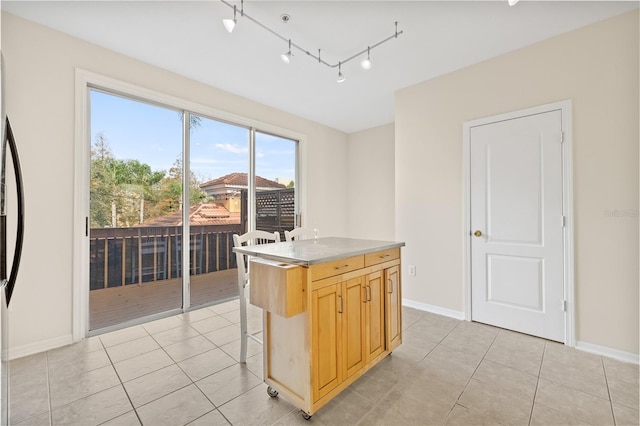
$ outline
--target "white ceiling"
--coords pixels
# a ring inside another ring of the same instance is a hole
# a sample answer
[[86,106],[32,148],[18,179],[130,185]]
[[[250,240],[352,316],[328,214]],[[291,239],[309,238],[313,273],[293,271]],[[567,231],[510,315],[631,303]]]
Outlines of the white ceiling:
[[[294,50],[294,60],[287,66],[278,57],[287,50],[287,44],[254,23],[240,17],[233,34],[226,33],[221,19],[232,16],[232,9],[216,0],[204,1],[1,1],[3,10],[143,61],[233,93],[349,133],[394,121],[394,91],[624,12],[638,7],[638,1],[521,1],[512,8],[504,1],[249,1],[244,4],[245,13],[315,54],[321,47],[323,60],[336,63],[393,34],[395,20],[403,34],[371,51],[372,68],[367,72],[359,67],[360,57],[341,67],[348,80],[340,84],[336,82],[337,72]],[[285,12],[292,17],[286,25],[279,18]]]

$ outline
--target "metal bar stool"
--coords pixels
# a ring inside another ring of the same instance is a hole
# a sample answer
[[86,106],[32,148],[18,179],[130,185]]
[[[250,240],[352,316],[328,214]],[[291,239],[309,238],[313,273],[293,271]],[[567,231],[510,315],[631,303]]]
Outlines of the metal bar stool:
[[[249,263],[249,256],[236,252],[236,257],[238,276],[238,281],[240,312],[241,334],[241,344],[240,363],[246,363],[247,343],[250,338],[260,344],[264,343],[254,335],[260,332],[252,333],[248,332],[247,317],[246,293],[249,289],[249,273],[248,269]],[[265,231],[255,230],[257,231],[251,231],[241,235],[233,234],[234,247],[240,247],[244,245],[252,245],[276,242],[280,242],[280,235],[277,231],[272,233]]]

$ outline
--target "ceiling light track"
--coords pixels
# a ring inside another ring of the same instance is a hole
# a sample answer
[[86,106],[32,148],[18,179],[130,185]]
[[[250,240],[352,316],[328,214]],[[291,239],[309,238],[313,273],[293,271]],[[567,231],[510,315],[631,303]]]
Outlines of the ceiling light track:
[[[244,0],[241,0],[240,12],[240,16],[247,19],[288,44],[288,51],[280,56],[285,63],[289,63],[293,55],[291,51],[294,48],[302,52],[308,56],[316,60],[320,63],[330,68],[339,68],[339,82],[344,81],[344,77],[341,72],[341,67],[348,62],[362,55],[366,54],[366,58],[361,63],[363,69],[370,69],[372,64],[370,57],[371,50],[403,34],[403,31],[398,31],[398,22],[395,22],[395,32],[388,37],[374,44],[368,46],[362,50],[343,60],[341,60],[336,63],[330,63],[321,58],[321,52],[319,48],[317,56],[299,45],[293,42],[290,38],[283,36],[274,30],[268,27],[249,15],[244,10]],[[237,22],[236,14],[238,7],[225,0],[219,1],[234,10],[234,19],[224,19],[223,22],[228,31],[231,33]],[[233,25],[229,24],[233,21]]]

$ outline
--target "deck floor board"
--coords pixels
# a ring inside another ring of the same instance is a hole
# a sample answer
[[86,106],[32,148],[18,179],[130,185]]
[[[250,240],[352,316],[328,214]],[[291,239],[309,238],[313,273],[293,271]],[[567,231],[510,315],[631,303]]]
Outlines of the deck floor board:
[[[110,288],[90,291],[90,330],[96,330],[112,326],[142,317],[182,307],[182,289],[181,278],[166,280]],[[206,305],[238,296],[237,279],[237,268],[211,273],[191,276],[191,306]]]

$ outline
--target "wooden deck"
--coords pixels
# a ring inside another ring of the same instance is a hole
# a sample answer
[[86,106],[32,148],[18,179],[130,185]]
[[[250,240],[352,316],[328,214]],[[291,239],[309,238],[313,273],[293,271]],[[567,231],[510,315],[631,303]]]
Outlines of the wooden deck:
[[[182,307],[182,282],[181,278],[136,284],[90,291],[90,330],[95,330],[111,326],[142,317]],[[209,304],[229,299],[238,296],[237,279],[237,268],[211,273],[191,276],[191,306]]]

